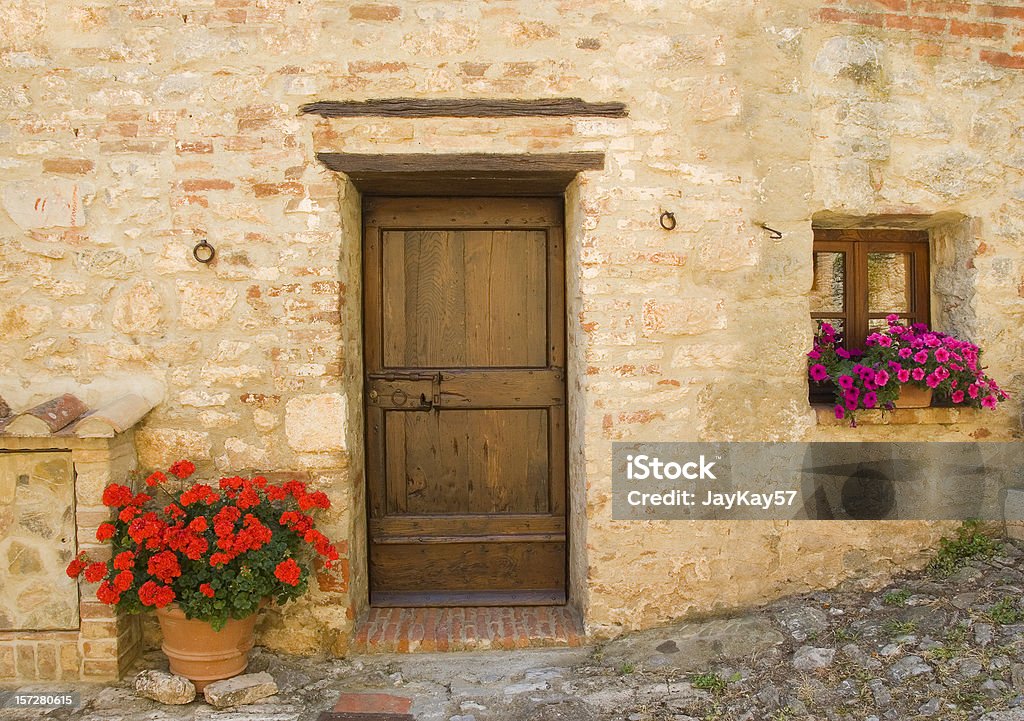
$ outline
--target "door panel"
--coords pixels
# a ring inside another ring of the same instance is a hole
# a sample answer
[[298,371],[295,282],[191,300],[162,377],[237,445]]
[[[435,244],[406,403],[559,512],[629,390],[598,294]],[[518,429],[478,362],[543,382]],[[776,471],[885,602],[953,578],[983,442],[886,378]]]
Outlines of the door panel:
[[454,605],[486,603],[563,603],[565,599],[565,457],[564,286],[561,199],[369,198],[364,206],[368,487],[371,602],[377,605]]

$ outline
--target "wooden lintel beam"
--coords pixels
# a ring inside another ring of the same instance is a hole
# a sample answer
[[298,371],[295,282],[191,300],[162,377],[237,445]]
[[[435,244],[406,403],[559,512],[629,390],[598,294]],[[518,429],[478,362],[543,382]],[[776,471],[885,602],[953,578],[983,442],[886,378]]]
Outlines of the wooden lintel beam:
[[524,99],[430,99],[392,98],[360,101],[318,101],[301,106],[300,113],[319,115],[326,118],[372,116],[415,118],[422,117],[542,117],[594,116],[598,117],[619,118],[627,117],[628,111],[623,102],[588,102],[578,98]]
[[567,173],[571,174],[591,170],[600,170],[604,168],[604,154],[600,152],[582,152],[547,154],[493,154],[479,153],[457,154],[432,154],[410,153],[386,154],[358,154],[322,152],[317,154],[317,158],[330,169],[352,175],[371,173],[445,173],[470,175],[512,173],[520,174]]

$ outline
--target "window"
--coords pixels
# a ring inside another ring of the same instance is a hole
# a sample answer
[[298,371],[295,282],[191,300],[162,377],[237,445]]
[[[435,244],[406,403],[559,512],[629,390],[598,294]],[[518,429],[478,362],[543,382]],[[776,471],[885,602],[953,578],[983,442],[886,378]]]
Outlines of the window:
[[[845,348],[862,348],[869,333],[887,328],[886,315],[897,314],[904,323],[930,323],[929,248],[927,231],[884,229],[816,229],[813,244],[813,281],[811,293],[811,317],[819,327],[822,322],[829,322],[837,331]],[[811,399],[815,401],[831,399],[831,390],[811,383]]]
[[843,339],[843,347],[863,347],[865,339],[870,333],[887,327],[886,316],[894,313],[907,323],[930,323],[928,240],[928,232],[888,229],[814,229],[813,266],[814,278],[811,295],[811,316],[817,323],[828,322],[835,327]]

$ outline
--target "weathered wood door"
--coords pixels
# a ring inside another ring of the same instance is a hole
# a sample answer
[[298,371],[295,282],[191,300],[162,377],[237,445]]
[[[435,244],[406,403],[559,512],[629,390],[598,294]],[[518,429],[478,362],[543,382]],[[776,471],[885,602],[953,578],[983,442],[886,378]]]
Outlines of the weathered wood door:
[[562,198],[370,198],[364,204],[364,268],[370,591],[372,605],[564,604],[566,571],[564,264]]

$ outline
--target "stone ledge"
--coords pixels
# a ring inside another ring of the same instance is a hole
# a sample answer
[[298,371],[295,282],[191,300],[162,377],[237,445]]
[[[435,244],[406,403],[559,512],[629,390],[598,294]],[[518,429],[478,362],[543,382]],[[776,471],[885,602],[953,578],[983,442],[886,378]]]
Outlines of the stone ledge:
[[[864,410],[856,412],[856,422],[858,426],[865,425],[948,425],[981,420],[981,409],[971,408],[937,407],[912,409],[896,409],[891,411],[875,410]],[[833,405],[813,404],[818,426],[850,426],[849,418],[839,419],[835,418]]]

